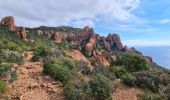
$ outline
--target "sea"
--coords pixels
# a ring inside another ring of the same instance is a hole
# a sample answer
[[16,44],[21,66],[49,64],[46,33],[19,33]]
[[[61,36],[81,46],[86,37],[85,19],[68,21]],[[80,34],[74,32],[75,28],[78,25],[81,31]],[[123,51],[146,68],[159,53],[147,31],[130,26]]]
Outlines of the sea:
[[146,56],[148,56],[152,57],[154,62],[161,66],[165,68],[170,69],[170,46],[136,46],[135,48],[140,51]]

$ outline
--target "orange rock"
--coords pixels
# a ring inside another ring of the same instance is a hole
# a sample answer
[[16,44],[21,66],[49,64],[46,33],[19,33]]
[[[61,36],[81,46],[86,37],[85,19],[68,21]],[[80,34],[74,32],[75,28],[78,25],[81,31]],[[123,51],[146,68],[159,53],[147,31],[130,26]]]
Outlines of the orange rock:
[[56,43],[60,43],[62,39],[62,34],[58,32],[56,32],[52,34],[51,39],[53,39]]
[[90,65],[90,61],[87,59],[86,58],[79,50],[69,50],[71,51],[66,51],[66,53],[67,55],[72,57],[73,59],[73,60],[77,61],[81,61],[89,65]]
[[106,67],[109,67],[110,65],[110,60],[109,56],[103,53],[97,55],[93,57],[92,58],[91,63],[93,64],[97,63],[102,65]]
[[18,27],[16,33],[16,35],[22,39],[26,39],[26,31],[24,27]]
[[0,24],[3,25],[5,25],[9,27],[10,31],[14,32],[15,30],[15,25],[14,18],[11,16],[7,16],[9,17],[5,17],[1,20]]
[[38,37],[39,36],[43,35],[43,31],[42,30],[38,30],[37,33]]

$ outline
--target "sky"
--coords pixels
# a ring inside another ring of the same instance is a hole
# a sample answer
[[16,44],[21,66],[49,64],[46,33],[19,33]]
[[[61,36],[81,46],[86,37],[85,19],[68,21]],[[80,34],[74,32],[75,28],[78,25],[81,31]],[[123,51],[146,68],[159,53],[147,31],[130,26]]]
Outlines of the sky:
[[119,34],[124,44],[131,46],[170,46],[170,0],[0,0],[0,18],[7,16],[14,16],[16,25],[23,26],[31,27],[35,27],[43,25],[48,26],[67,26],[78,27],[82,28],[85,26],[90,26],[94,28],[95,32],[103,36],[107,36],[108,33],[115,33]]

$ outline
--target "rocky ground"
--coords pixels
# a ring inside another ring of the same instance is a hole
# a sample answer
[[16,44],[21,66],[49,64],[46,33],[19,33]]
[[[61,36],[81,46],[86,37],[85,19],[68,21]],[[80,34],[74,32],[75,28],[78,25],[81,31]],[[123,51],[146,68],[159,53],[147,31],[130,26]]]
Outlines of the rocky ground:
[[32,62],[31,59],[33,55],[33,52],[29,51],[31,52],[25,52],[25,60],[24,64],[20,66],[15,64],[13,64],[13,70],[14,68],[17,72],[17,80],[10,84],[9,83],[9,87],[6,93],[5,94],[9,99],[10,100],[63,100],[62,84],[60,82],[56,81],[55,81],[48,76],[44,75],[42,71],[43,71],[43,69],[42,62]]
[[132,87],[129,87],[121,83],[118,83],[118,86],[116,90],[113,94],[112,99],[115,100],[138,100],[138,96],[141,92],[141,89]]

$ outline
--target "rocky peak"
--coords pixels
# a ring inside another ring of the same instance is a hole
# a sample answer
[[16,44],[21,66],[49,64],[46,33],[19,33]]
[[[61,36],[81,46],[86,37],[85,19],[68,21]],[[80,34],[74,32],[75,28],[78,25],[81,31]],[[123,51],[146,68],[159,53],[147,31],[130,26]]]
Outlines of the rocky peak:
[[120,38],[118,34],[110,34],[112,33],[108,34],[108,36],[106,38],[106,42],[108,42],[109,43],[112,50],[115,48],[119,50],[120,50],[124,47],[123,46],[121,42]]
[[77,41],[81,41],[89,39],[94,32],[93,29],[87,26],[78,34],[79,35],[73,36],[72,40]]
[[9,27],[10,31],[14,32],[15,30],[15,25],[14,18],[11,16],[6,17],[2,18],[1,22],[0,23],[1,25],[5,25]]

